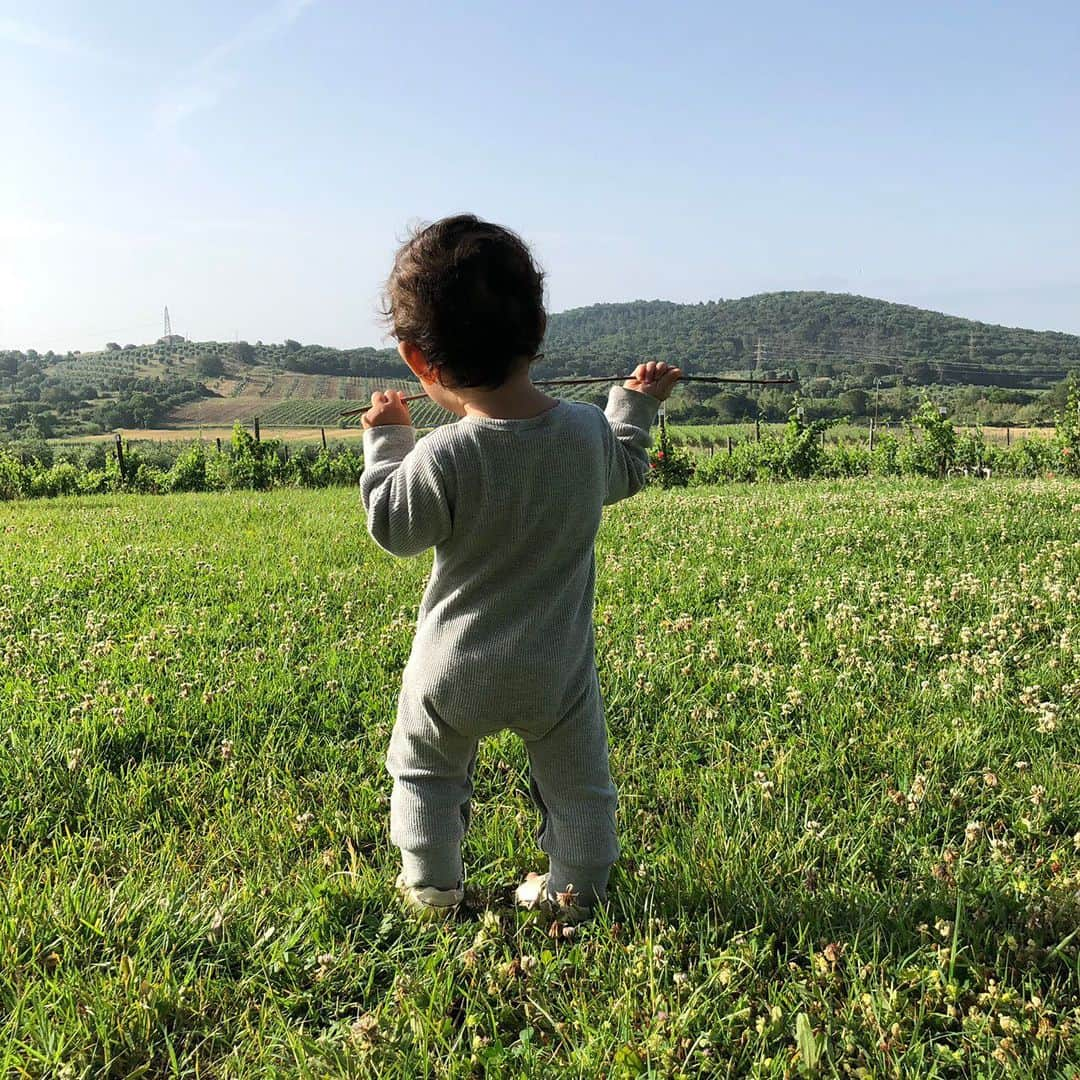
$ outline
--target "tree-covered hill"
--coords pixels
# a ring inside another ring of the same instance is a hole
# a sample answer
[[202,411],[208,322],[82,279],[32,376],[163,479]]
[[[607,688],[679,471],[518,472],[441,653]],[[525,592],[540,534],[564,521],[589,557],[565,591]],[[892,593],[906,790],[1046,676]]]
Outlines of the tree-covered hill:
[[[819,292],[783,292],[694,304],[648,301],[596,305],[551,315],[537,376],[618,374],[647,359],[667,360],[697,373],[791,374],[798,386],[759,392],[686,386],[672,409],[688,421],[730,420],[748,416],[786,417],[793,389],[821,415],[862,416],[873,392],[875,412],[896,417],[909,415],[927,388],[978,422],[991,423],[1004,419],[1037,422],[1052,416],[1070,372],[1080,374],[1080,336],[991,325],[867,297]],[[0,438],[40,437],[191,422],[192,403],[207,397],[237,402],[236,413],[264,414],[273,402],[353,399],[362,377],[401,379],[404,367],[393,348],[340,349],[288,340],[280,343],[193,341],[175,335],[144,345],[111,343],[93,352],[0,351]],[[221,412],[233,415],[233,405],[223,403]]]
[[966,383],[1009,386],[1045,386],[1080,368],[1080,337],[986,324],[900,304],[853,295],[818,292],[782,292],[694,304],[653,301],[595,305],[552,315],[545,344],[545,370],[556,373],[605,371],[646,359],[667,360],[702,372],[762,368],[795,371],[803,381],[817,376],[902,377],[913,383]]

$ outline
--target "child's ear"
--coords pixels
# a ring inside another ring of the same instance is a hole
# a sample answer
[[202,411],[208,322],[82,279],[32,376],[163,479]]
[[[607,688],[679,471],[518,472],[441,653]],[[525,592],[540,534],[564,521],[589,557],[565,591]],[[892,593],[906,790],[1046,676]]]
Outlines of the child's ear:
[[431,366],[422,350],[411,342],[403,341],[398,343],[398,353],[410,369],[421,381],[430,383],[437,381],[437,373]]

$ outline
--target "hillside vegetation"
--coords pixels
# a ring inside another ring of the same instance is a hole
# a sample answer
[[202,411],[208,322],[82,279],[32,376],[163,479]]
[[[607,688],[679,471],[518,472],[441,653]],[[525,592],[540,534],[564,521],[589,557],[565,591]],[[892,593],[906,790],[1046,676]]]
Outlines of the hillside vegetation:
[[[686,422],[736,422],[749,418],[785,420],[795,391],[816,417],[857,419],[871,411],[896,419],[911,415],[928,389],[966,421],[984,423],[1047,421],[1065,400],[1065,379],[1080,368],[1080,336],[989,325],[865,297],[815,292],[786,292],[696,304],[649,301],[596,305],[551,315],[538,377],[617,374],[644,359],[664,359],[694,372],[785,376],[795,380],[790,387],[760,391],[684,386],[672,402],[672,415]],[[394,349],[337,349],[287,340],[283,343],[192,341],[173,336],[145,345],[111,343],[96,352],[0,352],[0,437],[19,438],[94,433],[118,428],[228,424],[270,414],[271,422],[334,424],[344,401],[356,401],[370,392],[370,378],[401,380],[404,369]]]
[[544,347],[547,366],[554,371],[587,371],[654,358],[688,366],[698,371],[747,370],[764,367],[796,372],[804,380],[818,376],[889,377],[904,376],[916,383],[978,383],[998,385],[1036,385],[1062,379],[1069,370],[1080,369],[1080,336],[991,325],[867,297],[819,292],[782,292],[694,304],[677,304],[661,300],[595,305],[564,312],[552,317]]

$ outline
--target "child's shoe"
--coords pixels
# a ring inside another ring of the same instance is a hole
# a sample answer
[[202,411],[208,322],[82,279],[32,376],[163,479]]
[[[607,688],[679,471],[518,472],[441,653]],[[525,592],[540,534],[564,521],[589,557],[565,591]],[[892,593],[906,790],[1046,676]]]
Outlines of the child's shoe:
[[444,890],[431,887],[417,887],[405,885],[403,876],[399,874],[395,885],[406,908],[412,913],[425,920],[432,921],[446,919],[456,912],[464,898],[464,889],[460,888],[448,890]]
[[549,874],[529,873],[524,881],[515,890],[514,896],[517,905],[530,910],[538,909],[561,924],[574,925],[591,919],[593,913],[591,907],[575,902],[581,898],[574,890],[573,885],[569,884],[564,892],[558,893],[554,899],[547,896]]

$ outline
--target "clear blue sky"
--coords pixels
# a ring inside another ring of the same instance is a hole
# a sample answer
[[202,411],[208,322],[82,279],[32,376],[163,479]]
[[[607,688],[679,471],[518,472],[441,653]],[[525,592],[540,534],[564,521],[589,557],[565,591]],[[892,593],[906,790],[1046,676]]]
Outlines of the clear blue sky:
[[1080,7],[1075,0],[875,3],[367,3],[330,0],[168,4],[127,0],[0,2],[0,347],[85,348],[153,338],[167,302],[177,331],[199,338],[284,339],[339,345],[382,344],[374,309],[397,241],[409,223],[466,209],[516,228],[533,244],[548,274],[551,309],[642,297],[689,301],[804,288],[857,292],[1012,325],[1080,331]]

